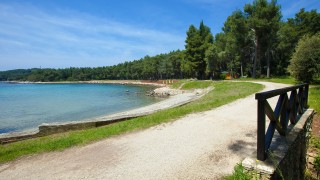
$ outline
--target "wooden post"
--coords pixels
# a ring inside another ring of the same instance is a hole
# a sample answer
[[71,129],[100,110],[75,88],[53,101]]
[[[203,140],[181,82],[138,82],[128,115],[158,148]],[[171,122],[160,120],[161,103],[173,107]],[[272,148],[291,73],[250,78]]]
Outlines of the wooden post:
[[309,88],[309,84],[306,84],[305,87],[305,92],[304,90],[305,95],[304,99],[305,97],[304,105],[303,103],[304,108],[308,108],[308,96]]
[[265,130],[266,124],[265,126],[266,121],[265,114],[265,106],[266,100],[264,99],[259,99],[258,102],[257,110],[258,114],[257,119],[258,123],[257,121],[258,126],[257,133],[257,159],[263,161],[266,159],[265,144],[266,137],[265,136]]

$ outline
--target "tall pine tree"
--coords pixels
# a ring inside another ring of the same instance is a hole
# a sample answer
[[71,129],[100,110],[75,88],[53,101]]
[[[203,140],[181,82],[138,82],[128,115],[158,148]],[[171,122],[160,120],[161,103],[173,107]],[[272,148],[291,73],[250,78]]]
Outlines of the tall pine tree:
[[203,20],[200,24],[200,25],[199,29],[192,25],[190,26],[188,31],[187,34],[186,43],[185,47],[186,47],[184,64],[183,67],[184,67],[183,71],[190,77],[195,77],[199,79],[204,79],[205,77],[206,64],[205,57],[205,53],[210,46],[213,42],[213,37],[210,31],[210,28],[204,25]]
[[[278,30],[279,30],[281,17],[280,6],[278,5],[276,0],[272,0],[270,3],[266,0],[256,0],[251,4],[245,4],[244,10],[247,16],[247,20],[249,28],[254,32],[255,38],[255,57],[253,71],[253,77],[255,78],[257,74],[256,72],[257,64],[259,68],[261,74],[262,63],[262,59],[268,54],[274,43],[273,40],[274,40]],[[269,76],[270,62],[269,58],[265,58],[267,59],[267,76]]]

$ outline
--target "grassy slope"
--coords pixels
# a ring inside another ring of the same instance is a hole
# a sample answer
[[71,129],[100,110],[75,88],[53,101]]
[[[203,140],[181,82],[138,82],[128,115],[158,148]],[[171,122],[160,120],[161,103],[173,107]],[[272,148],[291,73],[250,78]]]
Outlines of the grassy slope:
[[201,81],[191,82],[184,85],[183,89],[191,89],[197,87],[203,87],[214,86],[215,89],[200,99],[186,105],[179,107],[161,111],[144,117],[141,117],[126,121],[107,126],[91,129],[58,134],[45,137],[37,138],[0,146],[0,163],[10,161],[22,156],[26,155],[39,153],[65,149],[73,146],[87,144],[91,142],[103,139],[111,136],[146,128],[165,122],[172,121],[180,117],[190,113],[208,110],[247,96],[262,89],[262,85],[244,82],[223,82]]
[[236,80],[243,81],[262,81],[273,82],[277,83],[290,84],[297,84],[297,83],[294,78],[290,77],[280,77],[276,78],[261,78],[257,79],[251,78],[244,78],[238,79]]
[[320,113],[320,86],[314,86],[309,89],[309,103],[308,103],[310,106],[312,108],[319,113]]

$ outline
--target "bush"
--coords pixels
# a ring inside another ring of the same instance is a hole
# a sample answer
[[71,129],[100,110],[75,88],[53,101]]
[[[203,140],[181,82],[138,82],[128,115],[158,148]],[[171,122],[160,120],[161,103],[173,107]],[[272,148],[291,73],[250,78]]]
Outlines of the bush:
[[222,73],[223,74],[219,74],[221,75],[219,76],[221,80],[225,80],[226,78],[226,74]]
[[312,36],[305,36],[299,40],[299,41],[295,49],[295,51],[291,59],[288,69],[293,77],[298,81],[303,82],[311,82],[317,76],[319,76],[320,68],[320,33],[317,34]]
[[249,180],[253,179],[253,176],[249,173],[245,172],[245,171],[244,167],[240,164],[237,164],[234,168],[233,174],[231,175],[226,177],[226,180]]
[[315,158],[314,163],[314,167],[318,175],[320,172],[320,155],[319,155]]

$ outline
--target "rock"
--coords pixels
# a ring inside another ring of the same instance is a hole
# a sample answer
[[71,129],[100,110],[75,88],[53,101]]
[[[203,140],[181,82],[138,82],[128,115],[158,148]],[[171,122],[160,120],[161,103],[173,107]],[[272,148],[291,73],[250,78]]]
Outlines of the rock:
[[314,164],[314,160],[316,159],[312,157],[308,157],[308,163],[312,164],[313,166]]
[[155,96],[155,93],[152,89],[151,91],[147,91],[146,94],[148,96]]

